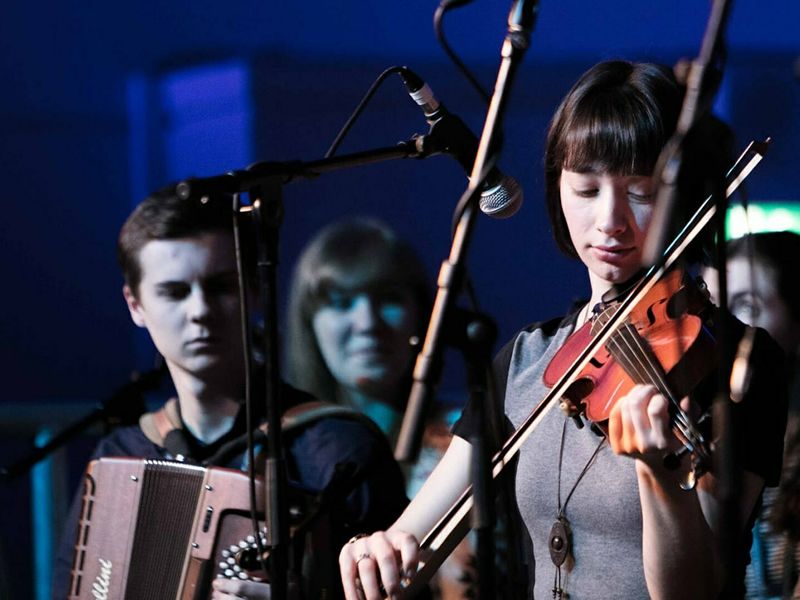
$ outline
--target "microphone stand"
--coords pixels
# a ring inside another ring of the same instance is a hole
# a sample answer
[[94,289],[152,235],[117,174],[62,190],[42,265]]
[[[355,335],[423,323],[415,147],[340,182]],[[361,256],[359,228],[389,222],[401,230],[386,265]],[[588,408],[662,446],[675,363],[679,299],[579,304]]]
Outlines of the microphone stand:
[[93,411],[67,427],[52,438],[43,446],[34,448],[23,458],[8,466],[0,468],[0,480],[10,481],[26,473],[36,464],[96,423],[101,422],[111,425],[133,424],[145,410],[143,397],[144,392],[156,388],[162,379],[165,372],[163,367],[141,374],[134,372],[130,381],[119,388],[105,401],[99,404]]
[[[687,76],[685,96],[675,133],[663,149],[655,172],[659,182],[656,206],[652,221],[651,232],[646,241],[643,260],[647,264],[663,264],[663,258],[659,258],[669,234],[669,227],[674,220],[683,160],[683,150],[688,136],[701,117],[709,113],[721,78],[725,54],[724,31],[730,9],[731,0],[714,0],[698,58],[691,63]],[[731,365],[725,350],[730,342],[726,331],[727,295],[725,220],[728,203],[723,173],[715,174],[710,180],[710,186],[717,199],[715,257],[719,280],[719,326],[716,332],[717,344],[721,350],[717,393],[713,400],[712,410],[715,445],[715,470],[718,476],[721,501],[721,508],[717,526],[719,533],[718,546],[723,565],[732,565],[736,555],[740,488],[741,482],[734,458],[734,445],[736,437],[731,409],[730,378]]]
[[449,150],[433,127],[428,135],[417,135],[394,146],[380,148],[305,162],[299,161],[265,161],[256,163],[244,170],[234,170],[221,175],[199,178],[188,178],[178,183],[175,189],[176,194],[183,199],[194,197],[201,198],[212,195],[231,195],[248,191],[271,178],[275,178],[282,184],[288,183],[298,178],[313,179],[324,173],[396,159],[413,158],[420,160]]
[[[189,178],[177,184],[175,192],[182,199],[196,198],[206,202],[209,196],[232,195],[248,192],[251,202],[250,211],[255,222],[257,253],[257,270],[265,321],[264,349],[265,373],[264,392],[268,430],[264,478],[265,482],[265,519],[267,546],[269,550],[269,570],[272,598],[285,598],[288,591],[289,527],[287,495],[286,491],[287,481],[281,431],[280,385],[277,295],[277,275],[279,230],[283,215],[282,186],[295,179],[316,177],[326,172],[399,158],[422,158],[449,151],[443,136],[434,124],[428,135],[417,135],[392,147],[381,148],[307,162],[258,162],[243,170],[235,170],[221,175],[202,178]],[[474,200],[478,198],[479,188],[473,187]]]
[[[279,230],[283,215],[282,186],[279,174],[271,177],[262,177],[250,184],[247,190],[251,201],[251,214],[254,224],[256,248],[256,271],[265,324],[262,352],[264,363],[264,388],[265,416],[269,432],[266,438],[264,474],[264,485],[266,545],[269,549],[268,571],[272,597],[280,599],[288,597],[289,529],[286,465],[282,442],[280,388],[277,293],[277,278]],[[245,410],[252,411],[252,407],[247,406]]]
[[473,315],[464,328],[465,340],[462,348],[465,357],[469,390],[469,401],[476,409],[474,413],[478,427],[469,440],[474,454],[471,469],[474,504],[470,524],[477,536],[478,585],[480,598],[496,597],[494,532],[496,523],[495,493],[491,467],[491,458],[501,445],[498,412],[493,378],[488,377],[491,372],[491,356],[497,332],[494,322],[484,315]]
[[[437,282],[438,288],[424,344],[415,364],[412,387],[395,450],[395,458],[402,462],[412,461],[418,456],[422,437],[422,429],[441,371],[444,335],[448,325],[448,316],[453,310],[456,295],[460,290],[465,274],[465,259],[475,221],[480,188],[490,168],[488,160],[493,151],[515,73],[527,48],[536,13],[536,2],[532,0],[515,0],[508,18],[508,32],[501,51],[502,59],[468,186],[457,206],[461,210],[453,236],[449,258],[443,262]],[[498,402],[490,402],[491,410],[483,415],[484,402],[473,402],[479,427],[472,442],[475,459],[473,470],[474,507],[472,513],[472,527],[478,531],[478,551],[480,598],[494,598],[492,586],[494,578],[493,500],[490,458],[485,451],[486,440],[483,436],[486,426],[499,432]],[[490,366],[488,356],[478,351],[470,362],[469,371],[477,373],[486,372]],[[481,389],[487,390],[485,382],[469,382],[474,401],[482,394]]]

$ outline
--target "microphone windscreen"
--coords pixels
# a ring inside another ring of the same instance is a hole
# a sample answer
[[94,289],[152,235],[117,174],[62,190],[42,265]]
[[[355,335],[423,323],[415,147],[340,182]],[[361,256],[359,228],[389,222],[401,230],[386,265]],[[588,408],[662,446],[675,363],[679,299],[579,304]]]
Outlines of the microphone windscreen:
[[517,181],[513,178],[508,176],[503,176],[500,182],[496,185],[485,189],[481,194],[479,205],[482,212],[487,215],[494,218],[507,218],[513,216],[518,211],[522,204],[523,200],[523,192],[521,187]]

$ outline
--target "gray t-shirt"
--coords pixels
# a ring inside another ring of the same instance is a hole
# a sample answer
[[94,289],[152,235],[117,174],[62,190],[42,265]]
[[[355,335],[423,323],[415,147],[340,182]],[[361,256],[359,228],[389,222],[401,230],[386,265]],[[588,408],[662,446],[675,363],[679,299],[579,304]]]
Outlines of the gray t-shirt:
[[[569,600],[648,599],[642,561],[642,519],[634,459],[615,455],[605,442],[567,503],[567,497],[602,439],[587,425],[580,430],[553,404],[521,448],[515,476],[515,497],[533,548],[534,561],[529,561],[528,572],[536,600],[552,598],[555,569],[548,550],[549,535],[558,513],[559,482],[559,454],[563,431],[564,445],[560,491],[562,507],[572,529],[573,563],[568,562],[561,567],[561,587]],[[740,467],[764,478],[768,485],[775,486],[779,481],[786,414],[786,382],[783,357],[777,344],[762,330],[757,330],[751,355],[752,379],[744,400],[732,406],[732,424],[736,433],[734,456]],[[571,317],[528,327],[504,347],[494,364],[506,416],[516,430],[549,391],[542,382],[544,370],[574,329],[575,313]],[[725,587],[721,597],[736,598],[743,596],[743,574],[750,544],[749,527],[745,530]],[[693,399],[707,406],[716,391],[716,370],[712,370],[692,392]],[[476,425],[474,408],[469,403],[453,432],[468,440]],[[739,341],[745,326],[731,317],[726,325],[730,340]],[[732,342],[726,350],[729,365],[738,344]]]
[[[520,513],[531,537],[535,561],[534,598],[551,598],[556,568],[551,560],[547,542],[558,513],[560,445],[563,433],[564,443],[560,490],[561,503],[572,530],[572,554],[575,562],[567,560],[561,568],[561,587],[569,600],[640,599],[648,597],[643,570],[641,549],[642,523],[634,461],[628,457],[616,456],[605,442],[567,502],[567,497],[602,439],[588,425],[580,429],[556,407],[549,410],[521,449],[516,477],[516,494]],[[548,392],[541,379],[553,356],[572,332],[574,322],[571,318],[549,337],[541,328],[523,332],[515,339],[506,387],[505,413],[516,430],[534,407]]]

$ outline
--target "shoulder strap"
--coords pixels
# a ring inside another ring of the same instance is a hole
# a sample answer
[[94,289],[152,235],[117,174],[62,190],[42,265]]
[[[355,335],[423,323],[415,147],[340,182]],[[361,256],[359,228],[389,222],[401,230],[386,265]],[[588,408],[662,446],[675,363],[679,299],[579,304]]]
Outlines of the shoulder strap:
[[[379,435],[384,436],[375,423],[368,417],[355,409],[327,402],[314,400],[298,404],[285,411],[281,420],[282,431],[292,432],[326,418],[335,418],[353,420],[363,423]],[[139,426],[147,438],[156,445],[163,447],[165,439],[171,431],[183,428],[177,399],[172,398],[156,411],[146,413],[140,417]],[[267,424],[263,423],[260,428],[263,433],[267,434]]]
[[164,441],[169,433],[176,429],[182,429],[182,424],[180,414],[179,406],[176,398],[171,398],[161,407],[155,411],[146,413],[141,416],[139,420],[139,425],[142,431],[149,440],[160,447],[164,447]]
[[[282,432],[290,432],[299,430],[322,419],[335,418],[351,420],[361,422],[383,438],[383,433],[374,421],[361,412],[352,408],[323,401],[313,400],[298,404],[285,411],[281,420]],[[267,424],[263,423],[259,428],[267,434]]]

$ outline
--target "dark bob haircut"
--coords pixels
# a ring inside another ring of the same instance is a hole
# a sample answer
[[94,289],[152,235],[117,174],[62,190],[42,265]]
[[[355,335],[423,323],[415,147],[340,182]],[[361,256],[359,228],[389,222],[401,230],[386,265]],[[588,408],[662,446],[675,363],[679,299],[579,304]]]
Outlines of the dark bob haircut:
[[581,172],[595,170],[624,175],[648,175],[652,173],[661,150],[675,129],[682,99],[682,92],[671,70],[661,65],[620,61],[598,63],[580,77],[556,110],[548,131],[545,153],[545,189],[548,212],[556,242],[560,250],[570,257],[577,257],[562,210],[559,187],[562,169]]

